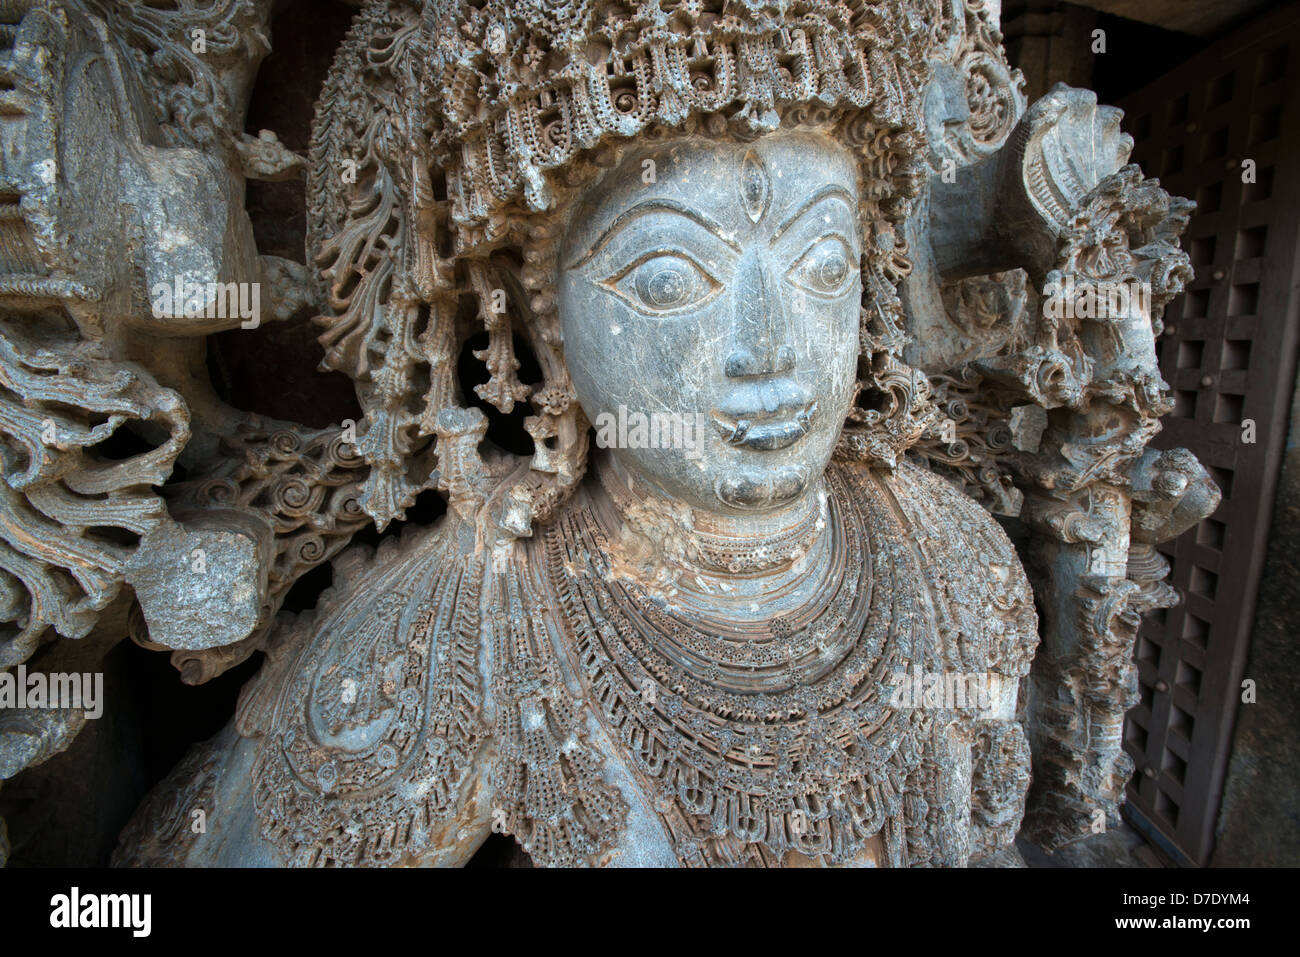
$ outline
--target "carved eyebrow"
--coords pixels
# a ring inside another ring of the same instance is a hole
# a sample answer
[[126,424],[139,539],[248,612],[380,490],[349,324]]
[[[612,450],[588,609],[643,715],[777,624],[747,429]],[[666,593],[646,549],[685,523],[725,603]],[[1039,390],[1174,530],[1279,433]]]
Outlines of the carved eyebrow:
[[843,187],[836,185],[828,185],[819,190],[809,198],[790,216],[779,226],[768,242],[774,243],[794,224],[813,208],[824,200],[834,197],[843,200],[851,211],[855,208],[854,197]]
[[645,214],[656,212],[671,212],[692,220],[737,252],[741,251],[739,244],[725,234],[722,226],[705,215],[674,201],[665,199],[655,199],[640,203],[623,212],[610,223],[587,251],[564,268],[573,269],[584,264],[597,254],[614,234],[633,220]]

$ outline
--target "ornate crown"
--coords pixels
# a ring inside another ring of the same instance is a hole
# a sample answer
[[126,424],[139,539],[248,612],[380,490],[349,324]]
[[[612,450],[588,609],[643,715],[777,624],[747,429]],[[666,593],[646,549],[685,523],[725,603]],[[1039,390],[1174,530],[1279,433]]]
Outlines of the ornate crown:
[[797,103],[868,110],[881,127],[912,126],[920,100],[915,76],[900,65],[923,63],[931,46],[936,4],[919,0],[796,0],[790,3],[716,0],[644,0],[620,3],[491,0],[483,5],[435,0],[426,6],[425,23],[431,49],[424,81],[430,90],[431,145],[462,172],[463,216],[481,219],[495,205],[521,194],[531,210],[549,209],[551,198],[542,172],[566,165],[579,151],[596,146],[605,136],[633,137],[654,123],[676,128],[691,114],[725,111],[734,127],[757,135],[775,129],[781,120],[776,106]]
[[[466,303],[477,313],[490,342],[476,353],[492,374],[477,394],[503,412],[528,399],[537,414],[526,421],[536,445],[533,474],[558,478],[542,496],[551,502],[581,475],[587,432],[564,367],[553,293],[554,217],[570,190],[613,161],[628,140],[673,131],[748,139],[786,124],[829,124],[858,151],[864,171],[863,219],[872,226],[862,275],[871,309],[864,311],[863,353],[899,354],[903,313],[894,288],[907,271],[906,247],[893,228],[905,219],[926,172],[921,100],[933,56],[948,57],[952,38],[983,18],[969,0],[622,0],[522,0],[370,0],[340,51],[317,109],[309,187],[309,249],[322,269],[326,364],[353,377],[369,424],[360,450],[372,468],[362,505],[381,525],[398,516],[429,479],[426,460],[439,410],[457,405],[456,358],[464,341]],[[879,412],[850,442],[848,453],[889,463],[919,434],[916,421],[881,431]],[[915,420],[918,386],[900,364],[866,386],[888,394],[883,406]],[[546,379],[535,391],[517,381],[512,339],[517,332],[530,341]],[[500,292],[510,293],[509,316],[500,310]]]

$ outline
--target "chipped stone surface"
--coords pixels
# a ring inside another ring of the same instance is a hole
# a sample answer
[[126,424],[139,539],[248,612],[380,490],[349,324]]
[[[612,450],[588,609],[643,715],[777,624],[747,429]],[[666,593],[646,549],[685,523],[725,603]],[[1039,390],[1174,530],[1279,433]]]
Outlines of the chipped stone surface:
[[143,538],[138,551],[126,567],[125,581],[135,589],[148,629],[148,643],[171,649],[202,649],[230,645],[247,637],[259,623],[273,548],[273,534],[269,524],[248,513],[214,511],[192,515],[192,520],[155,529]]
[[[1155,544],[1213,508],[1218,494],[1190,455],[1146,451],[1169,401],[1153,353],[1163,309],[1191,275],[1177,242],[1189,209],[1131,166],[1116,112],[1065,86],[1029,105],[1001,46],[997,4],[973,0],[766,3],[364,2],[323,87],[307,160],[286,153],[274,132],[244,133],[244,105],[268,39],[269,0],[221,0],[203,7],[27,0],[4,8],[16,39],[4,67],[20,77],[0,167],[10,241],[0,262],[0,421],[6,477],[0,509],[0,665],[86,638],[120,594],[136,597],[131,638],[171,653],[186,682],[202,682],[261,651],[266,658],[229,728],[191,753],[139,808],[117,851],[122,864],[461,864],[494,832],[512,834],[534,862],[552,865],[1016,865],[1019,830],[1050,851],[1112,820],[1129,770],[1118,731],[1134,692],[1130,656],[1138,613],[1173,600]],[[320,431],[241,412],[219,401],[203,368],[204,335],[290,316],[306,304],[316,313],[327,367],[351,377],[365,418]],[[288,179],[306,170],[309,267],[259,254],[242,204],[246,178]],[[435,527],[348,548],[358,530],[404,519],[419,493],[436,489],[450,507]],[[76,733],[54,722],[1,746],[9,767],[40,761]],[[311,613],[276,616],[295,580],[329,560],[334,583]],[[523,416],[531,457],[496,448],[480,404]],[[456,359],[477,332],[488,380],[464,395]],[[197,289],[202,312],[154,302],[167,285]],[[1019,517],[1031,533],[1019,556],[992,515]],[[232,289],[261,307],[256,317],[215,308]],[[537,358],[541,381],[521,382],[517,340]],[[206,835],[184,827],[185,808],[213,807]],[[177,40],[198,28],[211,39],[204,54]]]

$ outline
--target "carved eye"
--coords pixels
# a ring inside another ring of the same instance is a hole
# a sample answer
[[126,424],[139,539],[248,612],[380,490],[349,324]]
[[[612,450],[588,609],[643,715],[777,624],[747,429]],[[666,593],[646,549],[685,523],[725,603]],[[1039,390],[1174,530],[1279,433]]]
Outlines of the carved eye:
[[810,247],[791,268],[787,276],[793,284],[815,295],[826,297],[837,297],[850,286],[854,268],[852,251],[843,239],[832,236],[821,239]]
[[683,255],[676,253],[658,253],[635,263],[605,282],[605,285],[639,311],[655,314],[669,314],[701,305],[715,294],[720,287],[697,263]]

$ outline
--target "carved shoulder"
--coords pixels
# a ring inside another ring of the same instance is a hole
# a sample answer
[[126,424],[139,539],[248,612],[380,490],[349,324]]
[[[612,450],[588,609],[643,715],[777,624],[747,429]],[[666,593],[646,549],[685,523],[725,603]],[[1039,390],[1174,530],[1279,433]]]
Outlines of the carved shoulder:
[[938,631],[943,636],[948,667],[965,672],[989,671],[1017,678],[1026,675],[1038,642],[1037,621],[1031,590],[1015,549],[1002,527],[985,509],[943,479],[909,462],[894,471],[891,485],[917,547],[934,597]]
[[[480,752],[486,742],[478,652],[479,598],[483,568],[461,523],[450,517],[436,528],[372,550],[356,548],[336,562],[339,584],[323,594],[318,610],[287,623],[270,645],[266,663],[241,698],[235,721],[213,740],[200,745],[146,801],[127,830],[135,850],[118,864],[275,863],[313,866],[462,863],[480,844],[490,825]],[[201,835],[186,825],[195,808],[204,811],[208,829]]]
[[969,791],[948,792],[969,817],[969,861],[982,866],[1012,866],[1019,860],[1012,845],[1023,813],[1029,780],[1030,752],[1023,724],[1020,689],[1039,641],[1037,616],[1030,587],[1014,546],[993,516],[971,498],[929,471],[907,462],[895,471],[891,484],[911,528],[929,584],[943,670],[975,677],[987,697],[978,713],[956,733],[970,748]]
[[[260,833],[289,863],[312,865],[371,865],[408,863],[455,851],[466,843],[461,833],[469,822],[486,823],[486,810],[464,794],[482,770],[479,753],[488,733],[481,714],[483,681],[479,669],[479,599],[483,570],[463,525],[450,519],[433,532],[400,546],[400,559],[386,562],[383,548],[375,563],[329,598],[324,613],[300,623],[285,636],[287,647],[274,649],[268,667],[241,702],[237,720],[241,734],[263,738],[253,774],[253,799]],[[345,575],[359,564],[344,561],[340,570]],[[480,825],[472,833],[481,841]]]

